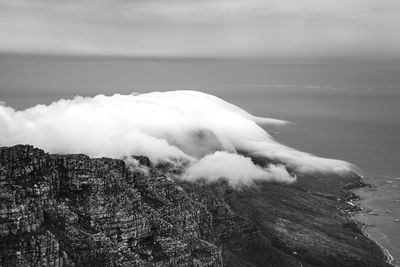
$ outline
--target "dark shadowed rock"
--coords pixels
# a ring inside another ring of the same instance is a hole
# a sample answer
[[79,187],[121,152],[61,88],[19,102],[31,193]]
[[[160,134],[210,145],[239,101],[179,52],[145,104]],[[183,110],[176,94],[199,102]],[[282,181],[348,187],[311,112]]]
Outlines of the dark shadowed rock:
[[362,185],[359,176],[340,177],[316,175],[299,177],[299,183],[290,186],[271,183],[263,183],[251,188],[233,189],[223,181],[212,184],[197,184],[184,182],[174,179],[180,172],[167,166],[152,166],[148,158],[142,156],[134,158],[142,165],[147,167],[145,172],[138,166],[127,166],[124,161],[106,158],[92,159],[84,155],[52,155],[30,146],[19,146],[0,148],[0,266],[325,266],[388,266],[379,247],[363,235],[358,224],[351,220],[348,213],[353,207],[347,203],[354,196],[346,190]]

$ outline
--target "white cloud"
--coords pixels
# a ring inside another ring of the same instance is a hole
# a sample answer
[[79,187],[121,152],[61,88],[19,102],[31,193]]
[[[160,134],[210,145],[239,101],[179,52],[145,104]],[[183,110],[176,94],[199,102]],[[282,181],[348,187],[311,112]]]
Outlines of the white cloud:
[[132,155],[147,155],[153,162],[169,160],[183,160],[194,164],[186,175],[191,179],[206,175],[213,179],[219,176],[232,176],[232,183],[248,183],[251,179],[280,180],[284,182],[292,181],[280,167],[269,166],[266,170],[256,166],[247,158],[237,155],[238,151],[248,156],[259,156],[283,163],[299,172],[321,171],[325,172],[350,171],[353,166],[343,161],[320,158],[288,147],[278,143],[257,124],[284,124],[285,121],[256,117],[237,107],[214,96],[194,91],[171,91],[134,95],[117,95],[110,96],[100,95],[93,97],[76,97],[71,100],[60,100],[49,105],[38,105],[22,111],[17,111],[4,105],[0,106],[0,146],[13,145],[21,143],[31,144],[54,153],[84,153],[94,157],[104,156],[121,158]]
[[292,183],[296,181],[296,176],[290,175],[283,165],[269,165],[266,169],[254,164],[250,158],[241,155],[219,151],[212,154],[207,155],[196,162],[188,168],[182,177],[182,179],[192,181],[203,179],[207,181],[214,182],[221,178],[225,178],[232,186],[247,185],[253,184],[253,181],[273,181],[287,183]]

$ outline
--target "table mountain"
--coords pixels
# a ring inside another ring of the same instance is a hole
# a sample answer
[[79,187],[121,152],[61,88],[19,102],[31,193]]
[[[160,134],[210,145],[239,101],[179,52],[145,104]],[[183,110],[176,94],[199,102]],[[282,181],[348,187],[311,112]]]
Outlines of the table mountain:
[[333,175],[299,175],[297,184],[285,185],[275,183],[259,183],[250,187],[232,188],[223,180],[211,184],[203,182],[191,183],[179,180],[182,170],[170,164],[153,165],[147,157],[134,156],[128,160],[104,158],[91,158],[81,154],[65,155],[49,154],[30,145],[19,145],[0,148],[0,266],[391,266],[385,262],[385,255],[376,244],[363,235],[359,225],[350,218],[349,212],[356,208],[350,200],[356,196],[348,190],[363,185],[359,176],[350,174],[344,177]]

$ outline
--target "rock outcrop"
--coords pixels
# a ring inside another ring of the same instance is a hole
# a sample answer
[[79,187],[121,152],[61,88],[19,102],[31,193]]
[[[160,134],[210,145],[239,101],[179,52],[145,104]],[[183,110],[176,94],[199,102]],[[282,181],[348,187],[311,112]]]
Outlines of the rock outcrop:
[[223,181],[213,184],[196,184],[179,181],[179,171],[168,166],[153,166],[145,156],[134,157],[134,162],[105,158],[92,159],[84,155],[52,155],[28,145],[0,148],[0,266],[301,266],[387,266],[382,251],[359,231],[359,226],[349,218],[346,203],[353,195],[342,188],[356,186],[360,184],[359,177],[329,179],[322,177],[300,177],[298,184],[291,186],[269,183],[260,184],[252,188],[232,189]]

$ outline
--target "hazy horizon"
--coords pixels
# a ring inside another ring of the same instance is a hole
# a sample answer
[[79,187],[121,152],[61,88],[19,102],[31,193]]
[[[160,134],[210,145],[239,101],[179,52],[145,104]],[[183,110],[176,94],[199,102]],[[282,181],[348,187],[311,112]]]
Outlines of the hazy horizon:
[[400,35],[396,34],[400,23],[400,2],[393,0],[341,0],[337,1],[321,0],[306,0],[301,2],[294,0],[271,0],[267,1],[255,0],[208,0],[199,2],[192,0],[173,0],[169,1],[155,0],[116,1],[104,0],[92,2],[80,0],[65,1],[55,0],[50,1],[0,0],[0,52],[9,53],[19,53],[75,55],[96,55],[170,57],[251,57],[286,56],[317,56],[400,57]]

